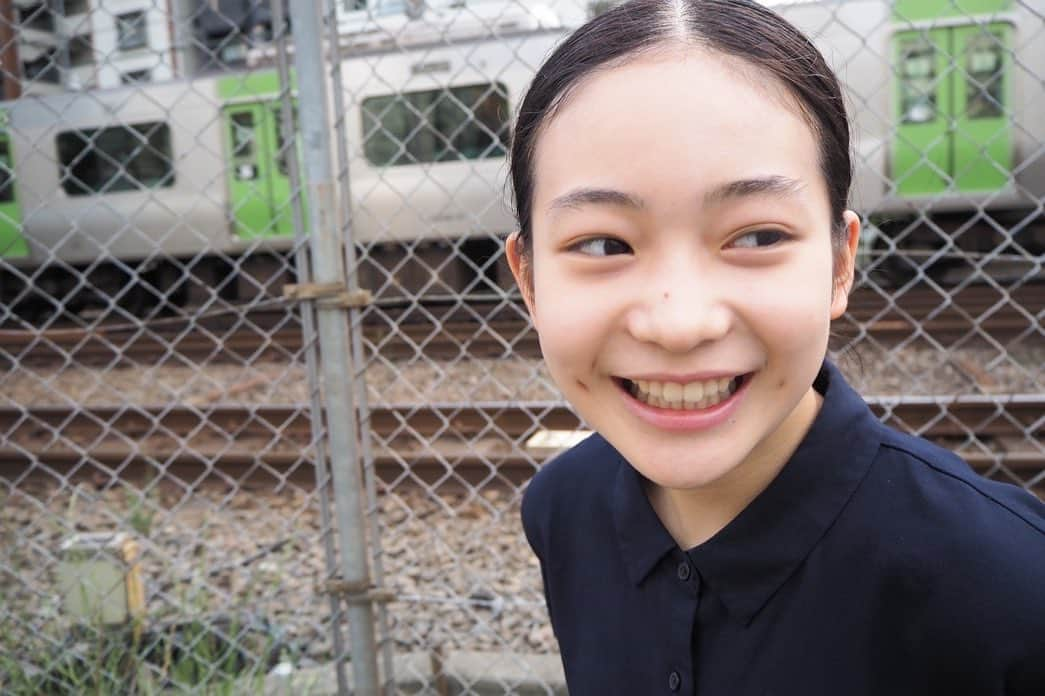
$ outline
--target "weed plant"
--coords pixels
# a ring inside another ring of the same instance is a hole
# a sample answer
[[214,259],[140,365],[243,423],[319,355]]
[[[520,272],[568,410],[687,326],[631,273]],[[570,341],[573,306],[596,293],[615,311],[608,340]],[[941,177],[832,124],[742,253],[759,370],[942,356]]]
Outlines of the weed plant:
[[0,694],[7,696],[110,696],[166,694],[200,694],[211,696],[260,693],[266,672],[279,656],[276,639],[264,624],[252,626],[236,618],[212,617],[207,619],[197,619],[148,630],[132,625],[113,627],[75,626],[63,641],[52,642],[39,637],[20,647],[7,629],[0,633]]

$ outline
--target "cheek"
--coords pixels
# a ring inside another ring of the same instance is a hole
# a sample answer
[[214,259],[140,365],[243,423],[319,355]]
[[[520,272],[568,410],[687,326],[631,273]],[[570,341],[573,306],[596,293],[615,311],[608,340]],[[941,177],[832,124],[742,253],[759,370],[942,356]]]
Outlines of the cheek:
[[812,255],[802,263],[789,264],[773,271],[771,277],[763,276],[747,284],[747,294],[752,300],[746,304],[750,324],[758,328],[769,352],[793,352],[811,349],[821,350],[826,341],[830,326],[832,288],[830,255]]
[[612,326],[613,314],[609,298],[560,273],[547,263],[542,270],[538,262],[534,276],[535,324],[546,363],[555,378],[560,381],[562,371],[586,369],[595,362]]

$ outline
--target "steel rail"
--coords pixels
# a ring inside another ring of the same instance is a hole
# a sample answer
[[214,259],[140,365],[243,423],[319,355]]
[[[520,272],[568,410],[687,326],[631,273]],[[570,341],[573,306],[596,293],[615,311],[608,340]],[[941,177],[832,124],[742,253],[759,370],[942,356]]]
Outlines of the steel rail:
[[[195,321],[191,318],[163,319],[138,325],[125,323],[84,327],[0,329],[0,368],[23,364],[73,363],[90,364],[181,362],[186,363],[298,359],[302,346],[301,331],[295,319],[282,310],[267,308],[235,317]],[[946,343],[958,338],[980,334],[1004,341],[1021,336],[1043,336],[1042,310],[1045,306],[1045,283],[1021,286],[1007,296],[990,287],[973,286],[952,297],[941,297],[933,288],[914,288],[898,299],[867,290],[854,292],[847,315],[835,323],[834,330],[843,339],[858,339],[866,335],[884,344],[923,336]],[[502,301],[494,304],[434,306],[388,313],[371,311],[363,316],[366,349],[391,359],[421,355],[432,358],[519,356],[539,357],[537,338],[519,305]]]
[[[122,404],[118,406],[81,406],[74,408],[58,406],[22,407],[12,406],[0,407],[0,431],[10,437],[22,427],[96,436],[109,431],[133,437],[154,434],[168,434],[181,438],[208,433],[250,436],[278,434],[284,437],[310,432],[308,404],[242,406],[233,404],[193,405],[140,405]],[[947,396],[871,396],[865,400],[879,417],[928,437],[960,436],[970,431],[982,436],[1009,437],[1037,436],[1045,433],[1045,394],[973,395]],[[517,438],[527,436],[538,429],[576,429],[585,425],[564,401],[482,401],[414,403],[370,407],[370,427],[377,436],[387,437],[404,428],[423,436],[456,435],[468,437],[498,432]]]
[[[141,476],[146,471],[176,474],[189,481],[209,476],[233,480],[255,477],[274,479],[314,479],[310,413],[305,405],[257,406],[118,406],[102,407],[0,407],[0,477],[26,476],[42,465],[66,472],[82,471],[109,478]],[[525,441],[540,429],[573,430],[585,426],[567,405],[559,401],[407,404],[372,408],[369,424],[376,441],[382,444],[375,453],[376,473],[385,486],[397,481],[480,485],[484,483],[516,485],[529,478],[552,450],[528,450]],[[936,440],[965,441],[970,431],[989,442],[1001,443],[1045,436],[1045,395],[1010,395],[938,397],[875,397],[867,400],[874,412],[896,426]],[[1008,451],[1004,444],[996,452],[964,451],[963,457],[980,471],[1045,472],[1045,448],[1021,447]]]

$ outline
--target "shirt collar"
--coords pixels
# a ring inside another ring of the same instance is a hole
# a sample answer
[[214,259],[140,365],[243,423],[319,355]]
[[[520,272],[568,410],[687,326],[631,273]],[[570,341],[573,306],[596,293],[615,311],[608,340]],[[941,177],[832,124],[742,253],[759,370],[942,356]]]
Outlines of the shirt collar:
[[[740,514],[710,540],[686,552],[704,581],[719,595],[728,611],[748,623],[812,550],[843,509],[867,471],[879,444],[874,431],[860,422],[878,423],[869,409],[832,363],[826,361],[813,385],[824,397],[822,406],[807,436],[777,477]],[[621,457],[614,490],[614,520],[622,554],[631,581],[638,585],[676,544],[653,510],[645,494],[642,476]]]

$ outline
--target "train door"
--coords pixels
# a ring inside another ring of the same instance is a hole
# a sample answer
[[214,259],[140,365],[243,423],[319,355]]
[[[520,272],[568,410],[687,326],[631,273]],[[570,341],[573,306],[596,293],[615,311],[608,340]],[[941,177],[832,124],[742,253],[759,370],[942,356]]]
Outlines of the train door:
[[[289,162],[297,148],[289,148],[283,139],[282,106],[280,102],[270,102],[268,105],[270,117],[272,140],[274,147],[275,172],[271,180],[272,184],[271,198],[273,206],[273,233],[279,236],[294,236],[292,189]],[[297,113],[295,105],[291,118],[293,124],[297,124]],[[303,206],[303,216],[307,220],[307,211]],[[295,127],[291,132],[297,132]]]
[[279,105],[273,102],[253,102],[226,106],[223,111],[229,154],[228,181],[229,197],[234,223],[235,235],[243,239],[292,236],[293,232],[290,180],[285,156],[281,156],[278,113]]
[[[17,196],[16,181],[13,165],[13,156],[9,134],[5,128],[0,127],[0,258],[23,258],[29,255],[28,247],[21,233],[21,211]],[[4,116],[7,112],[0,112],[0,117]]]
[[953,138],[955,187],[960,191],[980,191],[1002,188],[1009,180],[1012,167],[1013,137],[1006,106],[1011,104],[1011,72],[1008,68],[1011,54],[1010,35],[1005,24],[993,24],[982,27],[972,26],[953,29],[954,53],[962,65],[955,76],[953,93],[955,126]]
[[894,39],[894,56],[897,69],[896,118],[897,130],[892,149],[893,178],[901,195],[930,195],[950,190],[972,192],[999,188],[1008,181],[1012,165],[1012,133],[1006,107],[1011,101],[1008,64],[1009,27],[1000,24],[899,32]]

